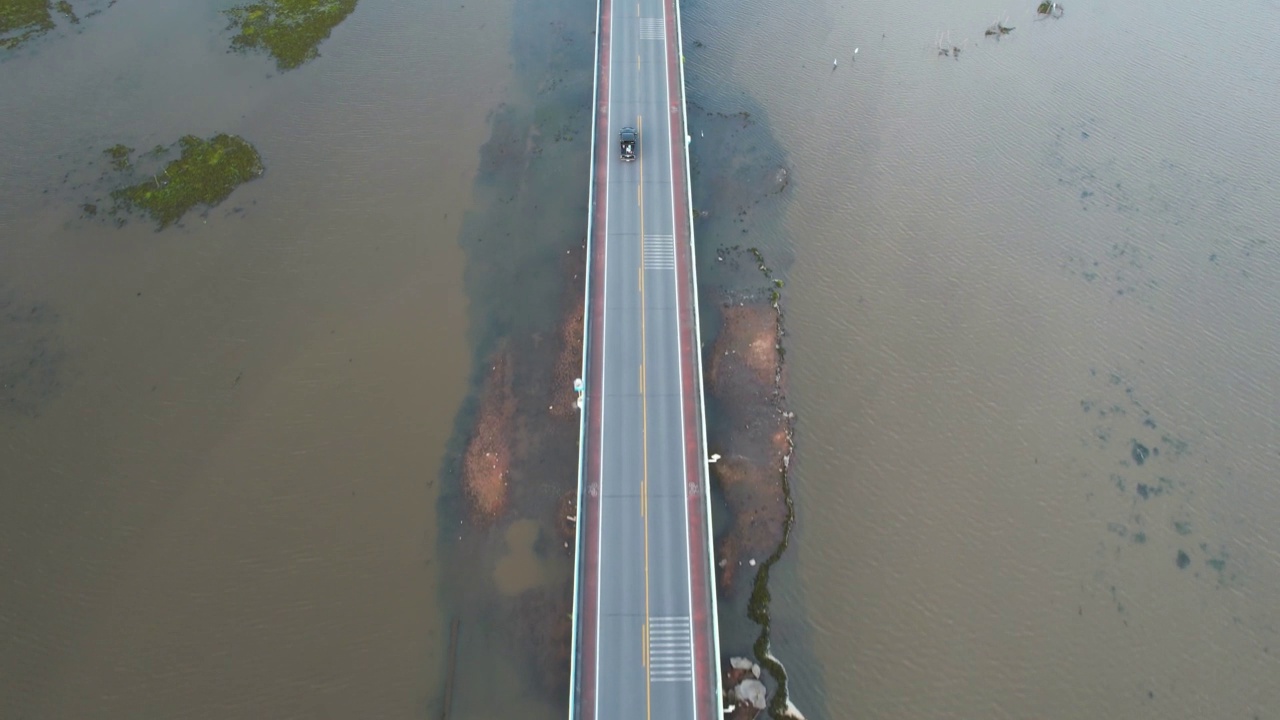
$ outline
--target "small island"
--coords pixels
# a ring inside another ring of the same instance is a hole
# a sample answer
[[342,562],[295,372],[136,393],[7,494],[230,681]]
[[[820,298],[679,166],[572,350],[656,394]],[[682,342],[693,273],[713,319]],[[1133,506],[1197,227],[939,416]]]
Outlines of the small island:
[[262,1],[235,7],[224,12],[231,19],[230,28],[237,31],[230,44],[234,50],[264,50],[275,58],[278,69],[282,71],[296,68],[317,57],[319,44],[328,38],[332,30],[354,11],[358,0],[262,0]]
[[[215,206],[227,198],[239,185],[259,177],[264,171],[260,155],[250,143],[235,135],[219,134],[207,140],[191,135],[182,137],[177,144],[181,151],[180,156],[166,164],[140,182],[112,191],[113,212],[135,210],[145,213],[158,223],[160,230],[176,222],[197,205]],[[140,175],[132,158],[133,149],[123,145],[117,145],[104,151],[115,170],[131,170]],[[158,147],[145,155],[156,158],[168,152],[167,148]]]
[[52,4],[47,0],[0,0],[0,49],[15,49],[30,39],[56,27],[52,15]]
[[[0,0],[0,50],[15,50],[29,41],[59,27],[55,16],[61,16],[64,22],[64,28],[80,24],[81,18],[69,0]],[[87,18],[99,14],[105,9],[102,1],[84,2],[77,0],[82,9],[91,8],[83,17]],[[113,6],[117,0],[108,0],[105,7]]]

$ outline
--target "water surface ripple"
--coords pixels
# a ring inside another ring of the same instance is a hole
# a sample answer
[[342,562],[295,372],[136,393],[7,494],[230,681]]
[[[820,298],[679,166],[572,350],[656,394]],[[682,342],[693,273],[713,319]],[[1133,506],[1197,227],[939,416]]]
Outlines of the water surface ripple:
[[[825,717],[1266,717],[1280,705],[1280,493],[1273,479],[1280,449],[1280,258],[1277,254],[1280,68],[1271,58],[1268,4],[1068,5],[1063,19],[1037,22],[1027,6],[967,3],[748,3],[733,10],[691,2],[686,34],[705,45],[696,77],[721,75],[752,91],[790,157],[794,194],[784,218],[797,261],[788,278],[791,394],[800,422],[798,590],[775,589],[775,605],[802,601],[814,631],[806,668],[795,667],[795,700]],[[1007,14],[1016,31],[998,41],[982,37],[983,28]],[[963,47],[959,58],[937,55],[938,37]]]

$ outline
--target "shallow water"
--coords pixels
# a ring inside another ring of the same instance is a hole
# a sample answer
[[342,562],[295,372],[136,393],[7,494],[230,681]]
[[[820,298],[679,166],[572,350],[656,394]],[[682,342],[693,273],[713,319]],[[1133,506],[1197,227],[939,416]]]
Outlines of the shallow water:
[[[1081,717],[1086,716],[1267,717],[1279,704],[1280,497],[1273,479],[1277,459],[1280,262],[1272,235],[1280,224],[1276,174],[1280,71],[1269,58],[1264,3],[1228,8],[1181,3],[1152,9],[1070,4],[1061,20],[1034,22],[1027,5],[750,2],[734,11],[696,0],[688,5],[686,36],[705,45],[691,51],[691,97],[723,78],[761,108],[793,174],[783,237],[757,240],[795,253],[787,288],[791,398],[799,417],[797,582],[775,584],[775,644],[793,672],[793,697],[809,717]],[[1015,31],[999,41],[981,38],[985,26],[1007,13]],[[937,37],[949,29],[951,44],[966,43],[959,58],[937,56]]]

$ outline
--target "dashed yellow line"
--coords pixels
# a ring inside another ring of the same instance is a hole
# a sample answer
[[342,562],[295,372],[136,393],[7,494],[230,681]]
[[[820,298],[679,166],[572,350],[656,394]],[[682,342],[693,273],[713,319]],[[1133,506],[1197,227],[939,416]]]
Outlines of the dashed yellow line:
[[[640,287],[641,343],[641,367],[642,371],[641,392],[642,403],[643,473],[641,487],[641,499],[642,513],[646,516],[643,523],[644,531],[644,553],[645,607],[644,612],[645,624],[647,628],[650,619],[649,580],[649,525],[645,511],[647,507],[648,449],[647,436],[647,393],[644,387],[644,368],[647,357],[645,337],[646,319],[643,282]],[[644,263],[643,244],[644,240],[643,185],[643,154],[639,155],[638,162],[639,191],[641,201],[640,214],[640,268],[643,277]],[[651,676],[646,662],[645,678],[646,700],[646,720],[651,720]],[[637,130],[638,140],[642,140],[642,117],[637,116]],[[646,643],[646,658],[648,652]]]
[[649,663],[648,630],[647,623],[642,623],[642,665],[647,670]]

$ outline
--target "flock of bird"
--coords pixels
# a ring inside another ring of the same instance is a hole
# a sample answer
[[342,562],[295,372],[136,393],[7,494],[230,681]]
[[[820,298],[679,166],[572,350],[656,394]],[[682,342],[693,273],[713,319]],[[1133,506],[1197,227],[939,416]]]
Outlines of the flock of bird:
[[[838,57],[833,60],[833,71],[838,65]],[[859,51],[859,48],[855,48],[853,52],[853,59],[856,60],[856,56]]]

